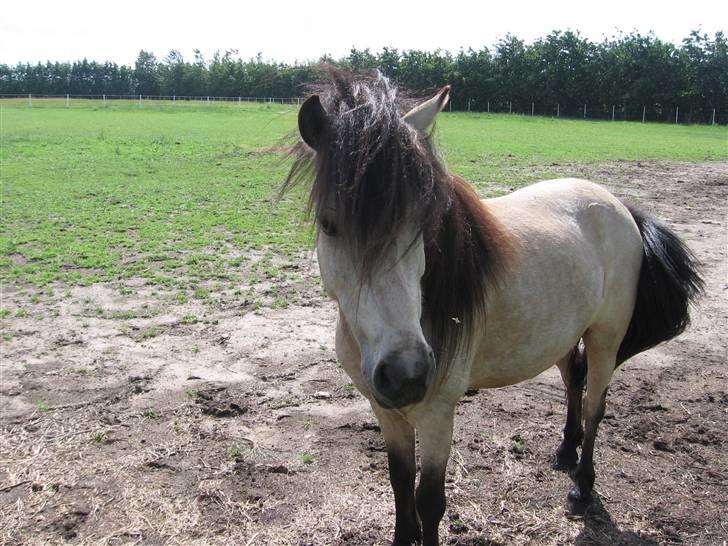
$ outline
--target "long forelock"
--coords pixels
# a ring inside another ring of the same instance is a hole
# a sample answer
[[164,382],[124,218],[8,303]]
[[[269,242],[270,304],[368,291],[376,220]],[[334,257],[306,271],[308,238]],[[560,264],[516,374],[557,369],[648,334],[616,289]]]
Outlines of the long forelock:
[[405,221],[412,220],[421,225],[425,217],[434,214],[433,208],[443,205],[445,194],[439,195],[437,180],[446,174],[427,137],[416,133],[402,118],[402,107],[396,87],[378,72],[365,79],[353,79],[348,74],[336,72],[331,85],[318,92],[329,117],[329,128],[317,157],[310,206],[317,215],[324,214],[324,208],[333,206],[336,211],[336,224],[342,227],[341,234],[350,238],[360,260],[363,278],[378,266],[393,242],[392,233],[396,233]]

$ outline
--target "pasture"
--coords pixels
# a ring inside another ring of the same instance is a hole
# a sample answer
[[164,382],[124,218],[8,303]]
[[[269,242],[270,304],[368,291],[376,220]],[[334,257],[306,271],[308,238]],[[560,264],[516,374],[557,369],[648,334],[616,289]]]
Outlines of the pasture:
[[[385,544],[394,523],[384,447],[371,411],[337,364],[333,348],[335,308],[321,292],[302,190],[278,200],[276,190],[289,168],[284,149],[296,121],[296,106],[248,104],[92,103],[35,100],[31,109],[25,101],[0,101],[0,276],[2,280],[0,374],[0,543],[159,544]],[[553,544],[720,544],[728,538],[728,485],[726,369],[726,219],[728,191],[728,129],[719,127],[593,122],[500,115],[444,113],[436,133],[450,170],[471,180],[483,196],[498,195],[540,179],[570,174],[590,178],[666,221],[693,249],[706,268],[707,294],[686,334],[625,364],[616,375],[597,446],[599,505],[582,520],[564,516],[569,477],[550,468],[552,454],[559,441],[565,412],[561,382],[555,369],[519,386],[473,394],[460,404],[447,483],[448,509],[441,531],[444,543],[468,545]]]

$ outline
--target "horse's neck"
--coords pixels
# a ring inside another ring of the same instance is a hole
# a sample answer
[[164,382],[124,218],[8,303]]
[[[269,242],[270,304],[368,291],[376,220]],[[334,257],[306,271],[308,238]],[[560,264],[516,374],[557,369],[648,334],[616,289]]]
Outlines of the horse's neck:
[[424,310],[431,343],[440,357],[444,354],[452,355],[466,347],[470,331],[485,319],[485,305],[488,288],[507,267],[510,250],[510,242],[504,229],[473,189],[462,179],[453,176],[449,206],[443,210],[434,235],[426,247],[427,270],[423,280]]

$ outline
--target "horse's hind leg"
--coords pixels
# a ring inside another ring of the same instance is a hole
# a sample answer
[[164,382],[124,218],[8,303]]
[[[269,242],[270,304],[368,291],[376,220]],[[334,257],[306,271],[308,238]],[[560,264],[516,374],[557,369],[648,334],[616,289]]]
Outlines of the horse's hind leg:
[[577,447],[581,445],[584,434],[582,423],[582,402],[584,385],[587,369],[586,353],[583,345],[577,345],[558,365],[567,393],[567,414],[562,441],[556,451],[553,467],[558,470],[569,470],[575,467],[578,461]]
[[604,415],[607,389],[615,368],[617,348],[613,347],[604,347],[597,339],[595,334],[587,334],[584,339],[588,358],[587,381],[587,389],[584,401],[584,414],[585,430],[580,461],[573,475],[574,485],[568,495],[568,501],[569,511],[573,514],[583,514],[592,500],[592,492],[595,479],[593,460],[593,453],[598,427]]

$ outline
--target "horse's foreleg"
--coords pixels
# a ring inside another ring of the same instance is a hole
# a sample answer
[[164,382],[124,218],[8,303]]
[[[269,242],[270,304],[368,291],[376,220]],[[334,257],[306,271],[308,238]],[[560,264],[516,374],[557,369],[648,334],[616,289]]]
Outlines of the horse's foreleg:
[[582,424],[582,402],[584,385],[587,369],[586,353],[583,346],[577,345],[558,365],[567,392],[567,414],[562,441],[556,451],[553,467],[558,470],[568,470],[576,467],[578,460],[577,447],[581,445],[584,435],[584,430]]
[[430,406],[425,419],[418,419],[417,426],[417,431],[420,447],[421,470],[420,479],[416,494],[417,510],[422,523],[423,537],[423,546],[437,546],[439,542],[438,532],[440,522],[445,512],[446,502],[444,486],[452,439],[454,408],[447,404]]
[[390,479],[395,499],[396,520],[393,546],[408,546],[421,540],[422,536],[415,506],[415,499],[414,495],[416,474],[415,445],[415,437],[413,427],[397,413],[379,408],[374,408],[387,446],[388,463]]
[[584,402],[585,432],[582,447],[581,457],[573,476],[574,486],[568,494],[568,503],[569,511],[573,514],[584,514],[592,499],[592,492],[595,479],[593,460],[593,453],[598,427],[604,415],[607,389],[615,368],[616,358],[616,351],[610,351],[591,349],[587,342],[587,348],[589,363],[587,374],[587,390]]

